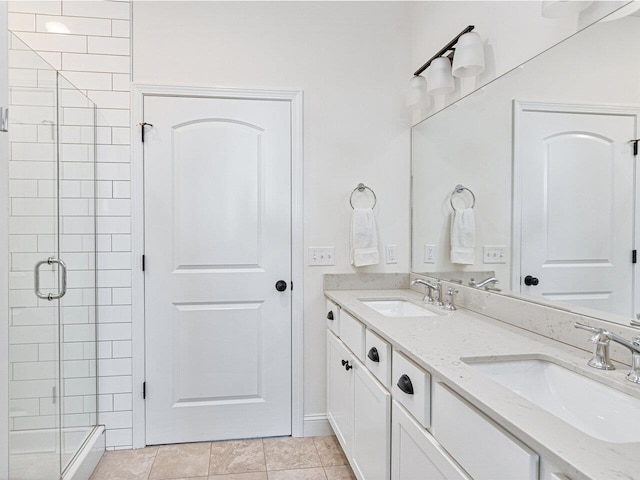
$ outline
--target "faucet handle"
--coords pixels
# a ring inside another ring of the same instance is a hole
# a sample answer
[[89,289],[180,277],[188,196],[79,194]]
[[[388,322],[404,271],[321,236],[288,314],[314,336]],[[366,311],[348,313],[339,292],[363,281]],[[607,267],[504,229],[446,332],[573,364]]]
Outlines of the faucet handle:
[[593,357],[588,361],[588,365],[594,368],[604,370],[615,370],[615,366],[611,363],[609,351],[611,337],[609,332],[604,329],[593,327],[577,322],[573,325],[576,328],[588,331],[594,334],[592,335],[591,342],[595,344],[595,347]]
[[447,290],[447,299],[446,303],[443,308],[446,310],[454,311],[457,309],[455,305],[455,296],[459,291],[453,287],[449,287]]

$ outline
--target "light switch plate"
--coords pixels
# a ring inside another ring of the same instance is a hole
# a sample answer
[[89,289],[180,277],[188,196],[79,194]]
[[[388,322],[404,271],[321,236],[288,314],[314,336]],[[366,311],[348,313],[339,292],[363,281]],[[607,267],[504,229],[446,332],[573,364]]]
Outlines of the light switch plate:
[[334,247],[309,247],[308,252],[308,264],[311,266],[330,266],[335,264],[334,255],[335,257]]
[[436,245],[424,245],[424,258],[423,263],[435,263],[436,256],[437,252]]
[[506,253],[506,246],[502,245],[485,245],[483,250],[484,254],[483,256],[485,264],[504,264],[507,262]]
[[394,264],[398,263],[398,260],[397,245],[388,245],[385,247],[386,257],[386,263],[389,264]]

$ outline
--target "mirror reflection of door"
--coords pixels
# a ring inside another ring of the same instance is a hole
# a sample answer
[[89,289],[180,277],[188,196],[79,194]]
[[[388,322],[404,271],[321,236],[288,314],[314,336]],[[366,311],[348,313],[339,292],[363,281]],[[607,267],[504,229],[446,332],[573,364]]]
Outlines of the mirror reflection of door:
[[633,262],[635,213],[635,158],[630,140],[636,138],[638,111],[622,107],[595,107],[564,105],[516,103],[515,154],[514,177],[520,184],[520,206],[516,205],[516,216],[520,213],[520,276],[514,276],[514,283],[520,282],[519,291],[523,294],[628,316],[634,312],[633,284],[634,268]]

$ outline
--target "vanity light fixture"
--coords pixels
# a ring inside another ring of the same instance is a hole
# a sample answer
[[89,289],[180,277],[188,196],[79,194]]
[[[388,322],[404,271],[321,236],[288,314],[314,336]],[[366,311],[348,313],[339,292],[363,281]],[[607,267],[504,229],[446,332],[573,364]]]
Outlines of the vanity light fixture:
[[452,66],[448,57],[438,57],[432,61],[427,73],[427,92],[431,95],[438,95],[452,93],[455,89],[455,83],[452,74]]
[[422,108],[425,109],[429,107],[430,101],[427,91],[427,81],[422,75],[416,75],[410,80],[409,89],[407,96],[407,106],[410,110]]
[[481,38],[479,34],[475,32],[467,32],[459,38],[453,59],[452,72],[453,76],[460,78],[478,75],[484,71],[484,50]]
[[[427,69],[427,92],[432,95],[436,95],[450,93],[455,89],[454,76],[461,78],[469,76],[477,75],[484,70],[484,50],[480,36],[472,31],[475,27],[471,24],[447,44],[414,73],[414,79]],[[413,86],[413,80],[409,88]]]

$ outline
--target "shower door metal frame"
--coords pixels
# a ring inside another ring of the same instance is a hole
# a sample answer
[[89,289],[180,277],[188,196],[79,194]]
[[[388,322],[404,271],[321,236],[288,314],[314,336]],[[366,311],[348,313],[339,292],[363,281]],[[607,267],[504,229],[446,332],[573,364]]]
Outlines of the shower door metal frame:
[[[0,396],[0,478],[8,478],[9,450],[8,437],[9,433],[8,386],[9,382],[8,367],[8,352],[9,334],[8,316],[9,311],[8,302],[8,273],[9,269],[8,260],[8,160],[9,156],[8,141],[8,133],[0,131],[0,232],[4,232],[0,236],[0,288],[0,338],[0,366],[0,385],[5,386],[5,394]],[[0,107],[9,105],[8,90],[8,31],[8,15],[6,2],[0,9],[0,59],[0,65],[4,65],[5,69],[0,69]]]

